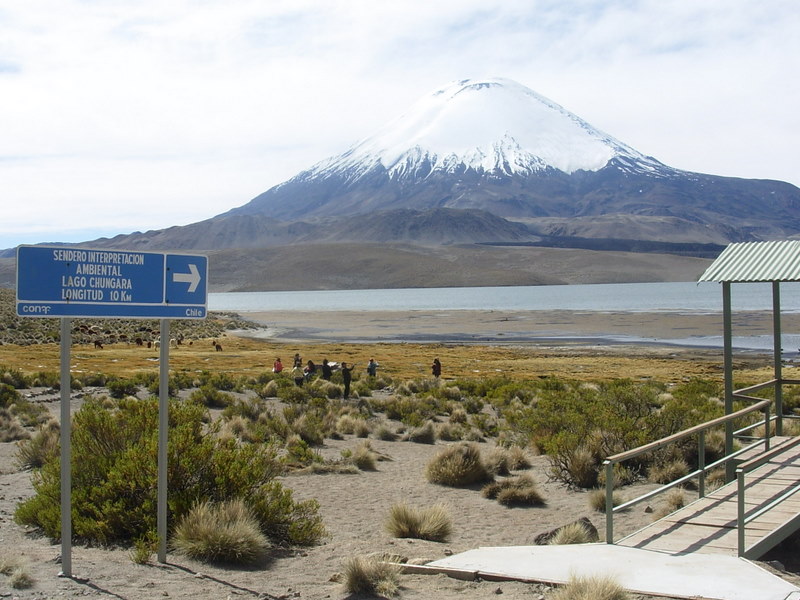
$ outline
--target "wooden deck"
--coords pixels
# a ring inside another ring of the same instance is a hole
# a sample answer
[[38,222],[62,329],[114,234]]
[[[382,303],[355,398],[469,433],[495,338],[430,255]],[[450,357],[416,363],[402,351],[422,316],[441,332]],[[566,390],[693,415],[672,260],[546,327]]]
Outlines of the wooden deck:
[[[639,531],[618,541],[618,545],[680,554],[697,552],[738,556],[738,504],[737,483],[733,482],[715,491]],[[789,495],[778,504],[745,526],[745,546],[749,549],[744,556],[748,558],[758,558],[792,533],[800,528],[800,446],[796,445],[775,456],[765,464],[745,475],[745,499],[746,515],[754,514],[762,507],[788,493]]]

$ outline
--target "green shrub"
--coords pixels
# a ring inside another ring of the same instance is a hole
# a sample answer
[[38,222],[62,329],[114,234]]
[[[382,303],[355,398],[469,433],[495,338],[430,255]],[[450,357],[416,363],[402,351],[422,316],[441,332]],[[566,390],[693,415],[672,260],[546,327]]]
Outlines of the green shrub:
[[[110,411],[100,401],[90,397],[74,416],[72,441],[73,515],[73,533],[77,539],[98,543],[109,543],[135,540],[156,529],[158,399],[145,400],[123,399]],[[170,490],[168,512],[169,522],[176,522],[198,502],[242,499],[253,510],[265,535],[273,539],[291,539],[296,529],[299,539],[311,540],[322,525],[314,505],[295,503],[274,478],[284,470],[274,447],[268,444],[239,444],[234,440],[218,438],[216,426],[206,426],[206,409],[200,405],[172,400],[170,404],[169,446],[168,450]],[[15,513],[16,522],[41,528],[47,536],[58,540],[60,533],[60,468],[57,456],[47,460],[34,479],[35,495],[19,504]]]
[[195,506],[177,522],[171,543],[178,553],[200,561],[240,564],[250,564],[264,556],[269,545],[267,538],[262,533],[258,522],[251,511],[240,498],[215,504],[203,500]]
[[475,443],[462,443],[455,445],[449,446],[444,449],[430,461],[426,467],[426,477],[429,482],[454,487],[458,487],[491,481],[493,477],[486,468],[481,459],[480,451]]
[[440,542],[447,541],[452,531],[452,523],[447,507],[443,504],[437,504],[425,509],[419,509],[409,506],[404,503],[392,505],[384,526],[389,534],[397,538],[412,538]]
[[225,408],[232,404],[234,399],[232,395],[218,389],[209,384],[207,384],[192,392],[189,397],[190,400],[204,405],[210,408]]
[[16,389],[25,389],[31,387],[29,378],[24,375],[19,369],[11,368],[1,365],[0,366],[0,384],[8,385]]
[[8,408],[13,403],[19,400],[21,397],[18,391],[11,385],[7,383],[0,383],[0,408]]
[[116,379],[107,383],[108,391],[112,398],[121,399],[130,396],[135,396],[138,391],[138,385],[133,381],[125,379]]
[[151,532],[151,533],[136,539],[134,542],[132,547],[129,552],[129,555],[132,561],[136,564],[148,564],[157,548],[156,534]]

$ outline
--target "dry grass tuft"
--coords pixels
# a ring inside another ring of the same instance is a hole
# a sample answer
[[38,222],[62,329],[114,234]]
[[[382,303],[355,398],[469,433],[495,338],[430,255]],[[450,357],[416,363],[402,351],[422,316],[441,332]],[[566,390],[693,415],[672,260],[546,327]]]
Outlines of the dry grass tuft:
[[237,499],[216,504],[205,502],[199,503],[184,516],[175,528],[173,539],[173,545],[178,553],[201,561],[242,564],[253,563],[264,555],[269,546],[268,540],[261,532],[258,522],[250,510],[242,500]]
[[[590,507],[597,512],[606,513],[606,492],[604,488],[599,488],[590,491],[588,494],[588,502]],[[612,505],[615,507],[624,502],[622,497],[617,491],[613,491],[612,496]]]
[[388,563],[377,557],[371,556],[357,556],[346,560],[344,567],[344,585],[346,592],[351,594],[376,595],[384,597],[390,597],[396,595],[399,590],[399,577],[402,569],[397,565]]
[[593,543],[598,541],[597,531],[590,531],[579,521],[575,521],[558,529],[548,543],[551,545],[559,545],[582,544]]
[[7,576],[9,586],[14,589],[28,589],[34,585],[34,579],[22,563],[18,557],[11,557],[4,554],[0,556],[0,574]]
[[484,464],[477,443],[461,443],[446,447],[429,462],[426,468],[426,477],[429,482],[453,487],[466,486],[478,483],[483,483],[493,480],[493,477]]
[[452,531],[452,521],[450,517],[448,508],[443,504],[437,504],[425,509],[418,509],[410,507],[404,503],[393,505],[385,522],[385,528],[393,537],[402,538],[412,538],[438,542],[447,541]]
[[365,440],[355,450],[352,455],[352,462],[362,471],[373,471],[377,470],[377,458],[376,454],[372,449],[369,441]]
[[429,421],[423,425],[412,430],[406,435],[406,440],[417,443],[434,444],[436,440],[436,431],[433,422]]
[[623,587],[612,578],[605,576],[589,576],[585,577],[577,576],[572,576],[564,587],[558,589],[552,597],[552,600],[630,600],[631,596],[627,593]]
[[17,450],[16,459],[17,463],[23,468],[37,469],[41,467],[52,457],[56,456],[60,451],[60,424],[55,420],[50,420],[39,429],[33,437],[20,443]]
[[678,458],[664,463],[652,466],[648,473],[648,480],[653,483],[664,484],[670,483],[688,474],[690,468],[688,463],[682,458]]
[[520,475],[522,476],[513,477],[500,481],[493,482],[486,485],[482,490],[482,495],[487,498],[493,499],[497,499],[499,503],[505,506],[542,506],[546,504],[544,498],[539,491],[533,479],[530,475]]
[[663,505],[652,514],[654,522],[682,508],[686,505],[684,489],[680,488],[676,488],[669,491],[666,496]]
[[531,468],[531,461],[525,449],[519,446],[511,446],[507,451],[508,466],[511,471],[527,469]]

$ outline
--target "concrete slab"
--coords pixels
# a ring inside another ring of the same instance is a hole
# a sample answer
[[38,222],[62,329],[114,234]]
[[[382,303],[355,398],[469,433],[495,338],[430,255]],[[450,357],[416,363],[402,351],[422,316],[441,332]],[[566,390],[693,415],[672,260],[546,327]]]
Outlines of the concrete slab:
[[745,559],[719,555],[691,554],[678,555],[600,543],[595,544],[544,546],[485,547],[472,550],[429,563],[426,567],[462,570],[482,577],[564,584],[573,576],[609,575],[630,592],[684,598],[722,600],[800,600],[800,589]]

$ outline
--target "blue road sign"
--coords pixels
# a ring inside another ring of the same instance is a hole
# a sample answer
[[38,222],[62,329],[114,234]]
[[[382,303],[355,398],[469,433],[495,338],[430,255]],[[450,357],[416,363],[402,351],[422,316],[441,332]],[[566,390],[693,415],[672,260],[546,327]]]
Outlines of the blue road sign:
[[63,246],[20,246],[17,251],[17,315],[25,317],[87,317],[110,318],[171,318],[192,319],[205,318],[207,311],[207,281],[208,261],[207,256],[82,248]]

